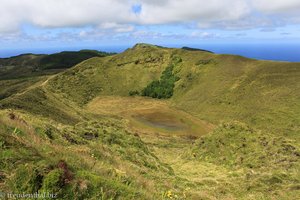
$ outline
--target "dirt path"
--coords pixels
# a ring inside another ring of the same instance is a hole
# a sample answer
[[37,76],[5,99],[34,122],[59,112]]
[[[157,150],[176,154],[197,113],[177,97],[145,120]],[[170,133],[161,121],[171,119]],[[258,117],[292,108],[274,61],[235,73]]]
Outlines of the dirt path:
[[15,96],[19,96],[24,94],[30,90],[34,89],[41,86],[44,87],[48,82],[50,80],[56,76],[57,75],[50,75],[52,76],[48,76],[46,80],[43,80],[36,83],[30,86],[23,91],[15,94]]

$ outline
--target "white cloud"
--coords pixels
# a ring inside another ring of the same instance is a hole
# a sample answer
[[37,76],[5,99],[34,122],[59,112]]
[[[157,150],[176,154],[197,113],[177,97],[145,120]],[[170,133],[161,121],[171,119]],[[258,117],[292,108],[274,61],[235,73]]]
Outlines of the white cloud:
[[[1,0],[0,15],[0,31],[16,31],[23,23],[27,23],[42,27],[73,27],[91,25],[97,26],[103,24],[150,24],[181,23],[192,21],[207,23],[217,20],[236,20],[250,12],[244,0],[211,0],[208,2],[205,0],[150,0],[67,0]],[[139,14],[132,13],[132,5],[140,4],[143,8]],[[118,26],[119,31],[130,31],[132,28]]]
[[[291,12],[293,12],[300,11],[300,1],[298,0],[257,0],[253,0],[252,3],[252,4],[256,9],[265,13],[274,13],[278,14],[280,13],[291,14]],[[298,13],[298,16],[300,16],[300,13]]]
[[42,27],[71,27],[91,25],[98,25],[102,23],[126,23],[134,20],[134,16],[131,9],[129,2],[118,0],[46,0],[2,0],[0,8],[0,31],[15,31],[24,23],[28,23]]
[[134,30],[134,26],[133,25],[125,24],[119,24],[111,22],[105,22],[107,23],[103,23],[98,26],[98,28],[103,29],[110,30],[118,33],[129,32],[133,31]]
[[215,38],[219,37],[217,34],[208,32],[203,32],[195,31],[193,32],[192,32],[190,36],[193,38],[199,38],[204,39]]
[[178,0],[166,0],[163,5],[151,3],[148,3],[148,1],[140,1],[144,2],[140,16],[141,23],[152,24],[171,23],[191,21],[207,23],[215,21],[225,20],[224,21],[236,20],[246,15],[250,12],[249,8],[245,0],[210,0],[209,2],[206,0],[184,0],[186,1]]
[[[165,24],[176,24],[195,23],[200,28],[239,29],[244,29],[258,27],[276,27],[291,23],[300,23],[300,0],[213,0],[115,0],[1,0],[0,13],[0,32],[18,32],[21,28],[23,24],[30,24],[39,27],[71,27],[92,26],[98,29],[107,29],[114,32],[129,32],[134,31],[134,25]],[[141,5],[141,11],[137,13],[132,12],[133,5]]]

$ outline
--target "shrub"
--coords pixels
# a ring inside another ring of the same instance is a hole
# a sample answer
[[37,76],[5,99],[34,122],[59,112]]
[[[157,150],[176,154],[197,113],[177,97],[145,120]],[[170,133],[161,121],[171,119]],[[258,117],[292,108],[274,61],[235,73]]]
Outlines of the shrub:
[[182,62],[181,58],[178,58],[174,61],[172,61],[176,64],[174,64],[173,63],[168,66],[162,74],[160,80],[156,80],[152,82],[142,90],[142,96],[148,96],[154,98],[164,99],[169,98],[173,96],[174,86],[175,88],[175,82],[179,80],[179,78],[178,77],[174,75],[173,70],[175,66],[177,63]]
[[52,130],[50,127],[46,128],[45,133],[45,134],[49,139],[53,140],[54,138],[52,131]]
[[140,92],[136,90],[131,91],[129,92],[129,96],[133,96],[140,95]]
[[196,65],[206,65],[211,64],[216,62],[212,59],[202,59],[204,60],[200,60],[196,62]]

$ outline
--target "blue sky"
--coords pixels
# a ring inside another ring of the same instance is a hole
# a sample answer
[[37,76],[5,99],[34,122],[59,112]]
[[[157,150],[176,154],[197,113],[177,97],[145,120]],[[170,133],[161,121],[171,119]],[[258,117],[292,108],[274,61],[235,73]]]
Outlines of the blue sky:
[[83,48],[107,46],[130,46],[139,42],[176,45],[185,44],[210,44],[231,43],[235,44],[244,43],[260,44],[265,43],[300,43],[300,0],[212,0],[208,1],[203,0],[88,0],[2,0],[0,10],[0,50],[13,49],[54,48],[58,47],[73,48]]

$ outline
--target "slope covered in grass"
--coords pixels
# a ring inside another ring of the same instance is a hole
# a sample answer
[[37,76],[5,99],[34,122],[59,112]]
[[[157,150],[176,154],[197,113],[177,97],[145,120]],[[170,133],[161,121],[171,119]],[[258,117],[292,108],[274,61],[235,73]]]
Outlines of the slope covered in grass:
[[123,53],[108,57],[102,58],[92,58],[61,74],[50,81],[49,84],[55,91],[65,93],[69,99],[80,104],[85,104],[99,95],[118,95],[127,96],[129,92],[135,90],[140,91],[150,82],[155,79],[159,79],[162,72],[168,66],[171,56],[169,51],[155,46],[139,45],[134,48],[129,49]]
[[[191,199],[271,199],[296,200],[299,195],[299,186],[300,182],[299,175],[300,160],[299,149],[299,143],[295,140],[279,137],[252,128],[242,123],[236,121],[222,124],[213,131],[196,140],[173,137],[167,139],[160,137],[155,137],[145,136],[145,140],[158,158],[162,160],[171,166],[178,177],[178,185],[186,185],[185,194]],[[175,190],[172,191],[176,194]]]
[[52,54],[46,55],[48,54],[22,54],[18,56],[14,56],[9,58],[0,58],[0,79],[11,79],[15,78],[36,76],[48,74],[53,74],[63,70],[64,69],[69,68],[87,59],[94,57],[102,57],[112,55],[112,53],[108,53],[94,50],[83,50],[79,51],[66,51],[58,53]]
[[172,49],[143,44],[139,44],[125,52],[111,57],[90,59],[67,71],[50,81],[50,85],[54,90],[66,94],[71,100],[83,105],[100,95],[115,95],[126,96],[130,94],[142,94],[144,88],[152,82],[159,79],[175,57],[182,61],[173,68],[172,72],[178,79],[173,90],[173,95],[170,101],[175,106],[210,122],[217,124],[224,120],[239,120],[261,129],[266,129],[270,132],[279,133],[296,138],[300,130],[300,114],[296,111],[300,110],[300,87],[299,83],[300,73],[300,64],[283,62],[259,61],[231,55],[219,55],[203,51],[192,51],[181,49]]
[[[299,146],[300,106],[299,63],[260,61],[229,55],[217,55],[210,52],[187,49],[173,49],[144,44],[139,44],[122,53],[110,56],[90,58],[63,72],[36,80],[22,88],[21,79],[17,79],[16,88],[9,87],[9,82],[5,82],[4,86],[8,91],[3,93],[6,97],[0,101],[0,144],[1,152],[0,167],[0,191],[32,192],[52,191],[58,194],[60,199],[67,198],[90,199],[293,199],[299,195]],[[158,87],[164,91],[162,82],[170,79],[172,84],[165,84],[172,87],[172,94],[169,99],[162,100],[148,97],[129,97],[130,92],[135,91],[135,95],[139,94],[154,81],[159,81]]]
[[33,85],[42,83],[48,79],[50,75],[56,74],[81,62],[87,59],[94,57],[102,57],[112,55],[112,53],[109,53],[91,50],[83,50],[79,51],[64,51],[64,52],[47,55],[41,54],[23,54],[18,56],[14,56],[9,58],[0,58],[0,100],[8,97],[14,94],[21,93],[25,91]]
[[[298,188],[300,184],[299,174],[300,164],[300,150],[299,145],[295,140],[291,140],[281,137],[279,137],[253,129],[246,125],[238,122],[233,122],[229,123],[225,123],[221,125],[211,133],[197,140],[191,149],[185,156],[191,160],[203,161],[224,167],[232,172],[236,171],[236,176],[241,179],[239,184],[241,189],[240,194],[243,195],[245,188],[249,192],[259,192],[270,198],[273,195],[280,194],[279,198],[285,199],[294,198],[293,196],[298,194]],[[281,194],[281,191],[285,191],[285,194]],[[269,190],[270,194],[267,194]]]
[[246,167],[250,169],[269,170],[273,168],[279,170],[284,169],[289,170],[287,169],[299,168],[300,155],[300,151],[295,141],[265,133],[255,130],[244,124],[236,122],[232,123],[225,123],[216,128],[212,133],[205,136],[198,140],[195,144],[192,153],[200,159],[204,159],[233,168]]
[[[203,119],[216,123],[226,120],[230,120],[235,119],[246,122],[261,129],[267,129],[272,132],[280,132],[292,136],[298,136],[300,120],[298,111],[300,108],[300,86],[298,81],[300,77],[300,63],[290,63],[252,60],[236,56],[224,55],[212,55],[208,56],[204,59],[199,53],[195,55],[190,52],[181,52],[184,68],[180,71],[181,79],[178,83],[175,91],[173,100],[176,105],[181,108],[194,113]],[[207,64],[199,64],[200,60],[212,60]]]
[[139,137],[125,130],[120,122],[113,119],[104,119],[96,121],[83,121],[75,126],[62,125],[58,126],[54,121],[50,124],[42,118],[38,119],[33,116],[27,115],[21,115],[8,111],[1,111],[0,116],[0,188],[2,192],[8,192],[13,191],[17,193],[33,194],[37,192],[42,193],[44,192],[56,194],[58,199],[84,199],[88,198],[105,199],[151,199],[160,195],[159,190],[159,185],[152,186],[147,183],[156,178],[160,174],[165,177],[172,175],[172,170],[160,162],[149,150]]
[[43,76],[37,76],[39,77],[34,77],[14,79],[4,80],[0,80],[0,100],[3,99],[4,99],[19,92],[21,92],[25,90],[29,87],[41,81],[46,78]]
[[52,69],[69,68],[83,61],[93,57],[102,57],[110,55],[114,55],[112,53],[100,52],[101,51],[91,50],[82,50],[80,51],[66,51],[54,54],[52,54],[42,57],[39,62],[39,66],[43,69]]

